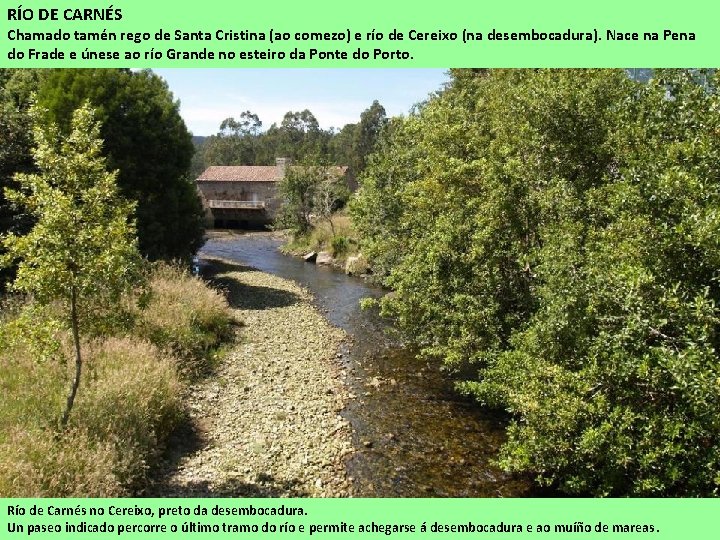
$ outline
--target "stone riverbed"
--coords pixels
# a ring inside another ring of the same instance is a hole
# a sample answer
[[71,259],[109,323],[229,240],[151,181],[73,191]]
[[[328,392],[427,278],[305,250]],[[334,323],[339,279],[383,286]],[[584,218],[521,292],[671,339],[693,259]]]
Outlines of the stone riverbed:
[[171,456],[159,481],[150,491],[153,496],[186,497],[218,496],[223,497],[345,497],[352,493],[343,459],[353,451],[349,422],[339,414],[347,402],[348,392],[344,383],[345,374],[335,358],[345,336],[344,332],[332,326],[312,304],[310,294],[294,282],[246,267],[214,261],[215,282],[228,290],[228,298],[238,320],[243,322],[234,344],[223,354],[213,374],[193,386],[187,398],[189,413],[188,427],[171,442],[177,455]]

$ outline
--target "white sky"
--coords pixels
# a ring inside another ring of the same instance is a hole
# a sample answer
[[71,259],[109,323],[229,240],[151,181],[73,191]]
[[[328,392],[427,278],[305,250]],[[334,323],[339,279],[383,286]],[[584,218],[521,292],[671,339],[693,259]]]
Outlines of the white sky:
[[430,93],[439,90],[448,79],[446,70],[438,69],[183,69],[155,69],[154,71],[165,79],[174,95],[181,103],[181,114],[193,135],[210,135],[216,133],[221,122],[228,117],[236,117],[246,109],[258,115],[265,130],[273,123],[279,124],[287,111],[311,110],[324,130],[333,127],[340,128],[346,124],[357,122],[361,113],[376,99],[385,107],[388,116],[406,114],[413,105],[426,99]]

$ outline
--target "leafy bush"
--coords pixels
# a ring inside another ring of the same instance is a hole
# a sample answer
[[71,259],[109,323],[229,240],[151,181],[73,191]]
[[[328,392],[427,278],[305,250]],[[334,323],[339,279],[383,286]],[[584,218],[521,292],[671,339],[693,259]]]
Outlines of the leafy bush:
[[331,241],[331,245],[333,257],[337,257],[343,255],[347,252],[350,243],[349,239],[343,236],[334,236]]
[[485,404],[508,409],[514,418],[500,461],[507,470],[534,473],[540,482],[574,493],[604,495],[713,495],[720,489],[720,421],[719,415],[720,278],[720,102],[716,75],[703,87],[690,71],[661,71],[647,86],[631,82],[621,70],[505,70],[474,72],[459,70],[448,89],[404,121],[393,123],[367,171],[352,212],[363,237],[363,248],[395,293],[382,300],[383,311],[429,355],[458,368],[476,367],[479,377],[459,386]]
[[[332,250],[334,257],[341,259],[356,252],[358,243],[357,235],[349,218],[344,211],[332,214],[332,228],[329,220],[315,220],[311,229],[305,234],[293,236],[281,249],[285,254],[303,255],[311,251],[323,251]],[[334,238],[343,238],[338,241]],[[332,242],[336,242],[335,247]]]

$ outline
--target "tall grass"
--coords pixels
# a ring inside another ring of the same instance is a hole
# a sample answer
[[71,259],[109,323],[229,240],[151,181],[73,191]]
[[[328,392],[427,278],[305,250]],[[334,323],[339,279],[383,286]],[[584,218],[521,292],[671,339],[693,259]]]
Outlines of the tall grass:
[[358,249],[358,236],[349,217],[342,211],[332,215],[332,228],[327,220],[320,220],[313,222],[313,227],[307,234],[292,238],[282,249],[286,253],[301,255],[311,251],[330,251],[335,258],[342,261],[347,257],[356,253]]
[[186,374],[195,375],[208,370],[209,354],[223,339],[228,337],[232,329],[232,322],[226,298],[221,292],[210,288],[201,280],[176,267],[164,265],[155,266],[149,282],[150,295],[148,304],[136,314],[136,333],[150,341],[165,352],[174,355],[180,363],[179,368]]
[[65,399],[70,372],[67,363],[49,360],[39,361],[27,345],[20,344],[0,352],[0,382],[4,395],[0,405],[0,496],[116,496],[126,494],[144,478],[148,464],[161,448],[160,442],[168,435],[181,413],[180,382],[173,361],[162,357],[154,346],[137,338],[125,337],[85,344],[86,368],[68,430],[62,433],[57,430],[57,423]]
[[182,386],[174,359],[166,357],[152,344],[133,337],[109,338],[92,346],[86,376],[86,388],[79,395],[70,424],[86,434],[93,441],[112,442],[116,455],[116,465],[115,474],[122,485],[130,487],[141,482],[147,471],[149,462],[153,461],[163,448],[163,443],[182,416]]
[[123,486],[115,472],[117,454],[111,441],[94,441],[81,431],[69,430],[57,438],[52,431],[17,425],[5,433],[5,439],[0,445],[0,497],[111,497],[129,495],[128,487]]
[[58,431],[58,419],[62,411],[72,368],[69,331],[54,320],[56,308],[42,309],[31,304],[5,311],[0,319],[0,497],[101,497],[131,495],[144,482],[150,465],[162,450],[164,442],[183,415],[183,386],[187,380],[182,374],[190,369],[198,370],[207,363],[211,351],[229,333],[231,313],[222,295],[179,269],[159,265],[152,273],[144,309],[132,308],[131,326],[122,325],[106,335],[84,342],[85,368],[67,431]]

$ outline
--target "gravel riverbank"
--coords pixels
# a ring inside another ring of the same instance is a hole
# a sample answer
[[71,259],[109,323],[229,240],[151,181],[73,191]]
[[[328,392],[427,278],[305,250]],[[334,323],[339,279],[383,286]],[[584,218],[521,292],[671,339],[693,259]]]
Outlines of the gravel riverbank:
[[349,395],[343,383],[344,375],[337,360],[338,349],[345,337],[343,331],[331,326],[311,303],[311,295],[294,282],[238,265],[217,260],[212,262],[215,282],[227,289],[230,303],[243,325],[212,375],[193,385],[187,399],[190,417],[185,430],[170,443],[171,454],[158,481],[149,490],[148,495],[173,497],[194,496],[342,497],[351,495],[351,486],[346,474],[344,459],[352,450],[350,426],[340,415]]

